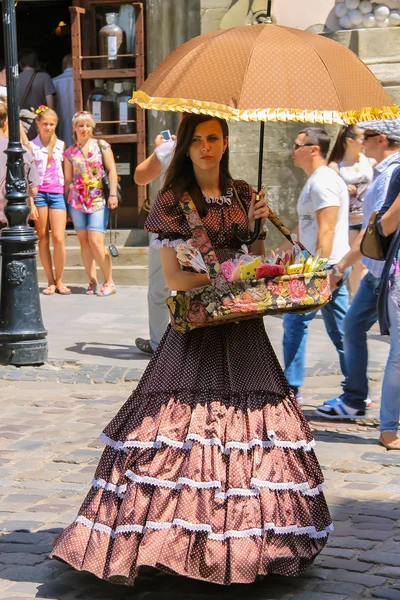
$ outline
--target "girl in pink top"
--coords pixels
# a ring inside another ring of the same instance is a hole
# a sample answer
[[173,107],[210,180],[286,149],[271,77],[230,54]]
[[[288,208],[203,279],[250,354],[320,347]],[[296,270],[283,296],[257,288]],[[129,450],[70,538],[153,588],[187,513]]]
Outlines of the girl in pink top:
[[[39,177],[38,193],[34,200],[37,214],[36,229],[39,240],[39,254],[49,285],[43,290],[43,294],[51,295],[57,292],[63,295],[68,295],[72,292],[63,282],[63,273],[66,259],[65,242],[66,219],[67,215],[64,194],[63,156],[65,148],[65,143],[57,138],[55,131],[58,121],[55,111],[47,107],[41,107],[37,119],[37,126],[40,134],[31,142],[32,151]],[[54,274],[51,254],[49,244],[49,230],[51,230],[53,245]]]

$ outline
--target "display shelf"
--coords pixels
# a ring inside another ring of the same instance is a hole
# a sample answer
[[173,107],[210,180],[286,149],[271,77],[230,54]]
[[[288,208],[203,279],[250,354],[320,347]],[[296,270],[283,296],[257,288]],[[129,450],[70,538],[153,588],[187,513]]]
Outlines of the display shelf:
[[[74,96],[75,112],[85,110],[88,96],[93,86],[91,82],[95,80],[116,80],[131,79],[135,89],[139,89],[144,81],[144,11],[143,2],[133,2],[129,0],[73,0],[74,6],[70,6],[71,20],[72,48],[72,58],[74,74]],[[94,137],[103,139],[114,145],[113,150],[115,155],[121,155],[120,164],[127,165],[127,156],[131,156],[129,176],[125,166],[125,183],[122,187],[123,197],[125,188],[124,206],[127,220],[130,214],[138,215],[146,197],[146,186],[133,186],[133,173],[135,166],[146,158],[145,133],[145,120],[144,111],[136,106],[136,133],[116,134],[95,134]],[[126,62],[127,67],[111,68],[102,68],[99,62],[106,57],[99,52],[98,41],[99,23],[104,17],[105,12],[118,12],[122,5],[129,5],[133,7],[135,12],[135,31],[134,44],[128,49],[128,53],[119,55],[120,59]],[[122,121],[109,121],[109,123],[126,123],[127,119]],[[123,226],[135,227],[138,225],[134,222]],[[132,206],[133,210],[128,210],[128,205]],[[132,148],[124,147],[131,144]]]
[[130,143],[137,143],[138,139],[137,134],[97,134],[93,136],[98,139],[102,139],[107,141],[111,144]]
[[100,69],[82,70],[80,75],[81,79],[91,80],[94,79],[116,79],[137,78],[137,70],[130,68],[122,69]]

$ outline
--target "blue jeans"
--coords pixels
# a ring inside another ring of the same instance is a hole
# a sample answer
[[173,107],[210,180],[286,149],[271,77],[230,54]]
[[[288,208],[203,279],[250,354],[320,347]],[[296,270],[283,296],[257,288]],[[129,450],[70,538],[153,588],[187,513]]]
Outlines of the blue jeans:
[[[283,349],[285,368],[285,375],[289,383],[295,390],[303,385],[304,381],[305,356],[306,344],[308,333],[308,325],[314,318],[318,311],[313,311],[305,314],[292,314],[288,313],[283,315],[283,327],[284,331],[283,342]],[[346,366],[344,358],[343,337],[342,324],[348,309],[349,299],[349,295],[346,286],[343,285],[332,292],[332,301],[321,308],[321,312],[327,333],[337,349],[339,357],[340,365],[343,375],[346,375]],[[342,279],[347,279],[350,269]]]
[[383,380],[380,413],[380,431],[386,431],[397,432],[399,424],[400,410],[400,308],[389,292],[388,299],[388,310],[390,337],[390,349]]
[[348,405],[356,409],[365,410],[364,402],[368,395],[368,384],[367,369],[368,363],[367,332],[376,322],[378,318],[377,311],[377,296],[379,289],[380,279],[368,272],[362,280],[343,323],[345,360],[347,367],[347,375],[343,387],[343,393],[341,397]]
[[86,230],[101,232],[105,234],[107,230],[109,211],[107,205],[100,209],[92,213],[85,213],[69,205],[68,208],[69,213],[72,219],[75,231]]

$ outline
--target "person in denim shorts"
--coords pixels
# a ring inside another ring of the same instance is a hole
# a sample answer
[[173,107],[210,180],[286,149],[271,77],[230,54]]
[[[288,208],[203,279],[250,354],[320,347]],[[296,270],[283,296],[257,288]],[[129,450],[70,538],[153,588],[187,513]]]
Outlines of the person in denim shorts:
[[[33,217],[39,239],[39,256],[49,283],[42,293],[46,295],[52,295],[56,292],[63,295],[68,295],[72,292],[63,282],[63,274],[66,260],[65,243],[65,234],[67,213],[64,197],[63,155],[65,148],[65,143],[57,138],[55,131],[58,121],[56,111],[44,106],[37,108],[38,116],[36,120],[39,134],[31,143],[32,152],[40,181],[37,194],[34,201],[35,205]],[[53,262],[50,250],[50,229],[53,243]]]
[[[82,259],[90,280],[86,293],[108,296],[116,293],[116,288],[112,278],[112,265],[110,256],[105,249],[104,242],[107,227],[109,211],[118,207],[117,192],[118,177],[113,153],[109,144],[103,140],[96,140],[92,136],[95,123],[92,113],[85,111],[75,113],[72,122],[76,142],[65,151],[65,191],[70,215],[80,243]],[[104,193],[102,180],[104,173],[103,158],[108,173],[110,188],[110,194],[107,202]],[[96,262],[103,273],[104,282],[99,291],[96,275]]]

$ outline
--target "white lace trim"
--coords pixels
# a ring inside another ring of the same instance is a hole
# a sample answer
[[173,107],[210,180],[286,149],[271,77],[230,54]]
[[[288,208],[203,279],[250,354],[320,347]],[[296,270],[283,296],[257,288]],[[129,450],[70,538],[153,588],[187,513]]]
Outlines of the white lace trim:
[[182,239],[170,240],[166,238],[162,239],[157,239],[157,238],[153,240],[152,240],[150,244],[151,247],[159,249],[163,247],[175,247],[180,244],[185,242],[186,241]]
[[263,488],[267,488],[273,491],[299,491],[305,496],[313,496],[318,495],[326,486],[325,482],[314,488],[310,488],[308,482],[297,483],[293,482],[274,482],[252,478],[250,482],[250,489],[246,488],[231,488],[223,493],[221,481],[216,480],[208,481],[198,481],[185,477],[179,477],[177,481],[173,481],[154,477],[138,475],[128,469],[124,475],[136,484],[147,484],[159,487],[163,487],[175,490],[179,490],[184,486],[200,489],[217,489],[216,498],[225,500],[227,498],[233,496],[246,496],[253,497],[258,496]]
[[171,522],[159,522],[147,521],[144,526],[136,524],[119,526],[114,530],[105,525],[91,521],[83,516],[78,516],[75,521],[95,531],[103,532],[113,538],[122,533],[137,533],[141,534],[145,533],[147,529],[156,530],[169,529],[175,526],[180,526],[192,532],[202,532],[208,534],[208,539],[215,541],[224,541],[230,538],[245,538],[255,536],[263,536],[266,532],[271,531],[279,535],[283,534],[306,535],[314,539],[325,538],[334,528],[332,523],[323,530],[317,530],[315,526],[301,527],[294,525],[283,527],[279,527],[272,523],[265,523],[263,528],[254,528],[243,530],[228,530],[222,534],[213,533],[210,525],[201,523],[191,523],[185,520],[176,518]]
[[262,440],[258,438],[254,438],[247,443],[236,441],[227,442],[224,446],[219,438],[215,437],[211,438],[205,438],[197,434],[189,433],[184,442],[175,440],[162,435],[157,435],[156,440],[149,441],[145,442],[136,440],[129,440],[125,442],[113,440],[104,434],[100,434],[100,439],[107,445],[117,450],[121,450],[128,452],[133,448],[149,449],[150,448],[160,448],[162,444],[184,450],[191,449],[194,441],[206,446],[218,446],[223,454],[229,454],[231,449],[237,449],[246,451],[250,451],[253,447],[258,446],[262,448],[273,448],[271,447],[289,448],[295,450],[303,450],[307,452],[311,451],[315,446],[315,441],[300,440],[296,442],[292,442],[278,439],[274,431],[270,429],[267,433],[269,440]]
[[93,479],[92,483],[92,487],[98,489],[102,488],[106,491],[111,491],[117,494],[121,498],[125,497],[124,496],[128,485],[125,484],[118,486],[109,482],[106,482],[104,479],[101,478],[97,479]]

